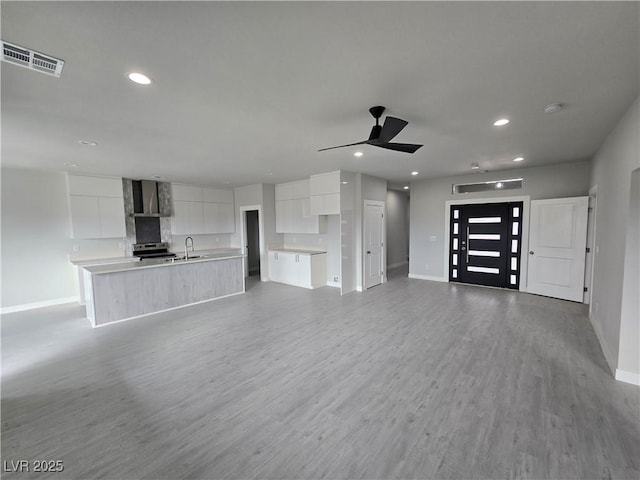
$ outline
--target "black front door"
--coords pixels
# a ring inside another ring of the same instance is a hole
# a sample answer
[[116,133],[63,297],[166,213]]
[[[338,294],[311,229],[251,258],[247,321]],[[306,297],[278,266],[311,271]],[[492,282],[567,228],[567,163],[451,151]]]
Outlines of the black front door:
[[451,206],[450,245],[450,281],[506,288],[518,289],[522,202],[500,203],[457,205]]

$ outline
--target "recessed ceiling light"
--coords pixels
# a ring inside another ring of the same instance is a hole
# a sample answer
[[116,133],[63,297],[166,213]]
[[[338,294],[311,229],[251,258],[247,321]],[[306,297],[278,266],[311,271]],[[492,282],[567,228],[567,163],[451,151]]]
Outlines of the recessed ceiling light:
[[94,147],[98,145],[97,142],[86,140],[79,140],[78,142],[79,144],[89,146]]
[[363,152],[359,151],[358,151],[353,154],[353,155],[357,157],[361,157],[363,156]]
[[128,78],[132,81],[138,84],[143,85],[148,85],[152,83],[152,80],[148,77],[141,73],[133,72],[128,74]]
[[160,180],[166,180],[167,178],[168,177],[157,175],[153,175],[152,178]]
[[545,105],[544,111],[545,113],[550,114],[558,112],[562,110],[564,106],[560,103],[553,103],[555,104],[550,104],[546,106]]
[[75,168],[73,167],[77,167],[79,166],[75,163],[71,162],[67,162],[63,164],[66,165],[64,166]]
[[403,188],[404,190],[408,190],[409,188],[409,186],[404,186]]
[[480,168],[478,163],[472,163],[471,165],[471,169],[478,169]]
[[415,176],[419,174],[419,172],[415,171],[414,171],[410,173],[412,174],[410,175]]
[[345,181],[340,182],[345,185],[348,184],[348,183],[349,182]]
[[493,125],[496,126],[502,126],[506,125],[510,122],[509,119],[503,118],[495,121]]
[[498,182],[497,184],[496,182],[496,188],[499,189],[503,188],[503,186],[504,186],[502,182]]
[[520,162],[524,160],[524,158],[522,157],[517,157],[512,160],[515,162]]

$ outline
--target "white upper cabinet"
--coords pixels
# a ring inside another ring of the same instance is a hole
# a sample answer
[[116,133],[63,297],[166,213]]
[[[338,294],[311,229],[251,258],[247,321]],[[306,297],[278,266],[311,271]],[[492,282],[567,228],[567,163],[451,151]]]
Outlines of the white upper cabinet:
[[293,182],[288,182],[290,183],[277,184],[275,188],[275,197],[276,201],[280,201],[289,200],[293,199]]
[[316,215],[311,215],[309,191],[310,185],[309,180],[303,180],[292,182],[276,185],[276,233],[323,233],[326,229],[326,220],[320,218]]
[[210,203],[217,203],[234,204],[234,199],[233,190],[229,189],[223,189],[206,187],[202,189],[203,195],[203,201]]
[[340,171],[329,172],[329,173],[314,175],[310,176],[310,213],[313,215],[319,215],[340,214]]
[[69,197],[72,225],[72,236],[76,239],[121,238],[126,237],[126,233],[122,178],[73,175],[68,175]]
[[203,188],[195,186],[178,184],[172,184],[172,196],[173,200],[182,201],[203,202]]
[[172,184],[173,212],[171,227],[173,234],[212,234],[231,233],[235,232],[234,201],[233,190],[210,187],[205,187],[177,184]]
[[68,174],[69,190],[69,194],[72,195],[102,197],[123,198],[123,187],[121,178],[88,176]]

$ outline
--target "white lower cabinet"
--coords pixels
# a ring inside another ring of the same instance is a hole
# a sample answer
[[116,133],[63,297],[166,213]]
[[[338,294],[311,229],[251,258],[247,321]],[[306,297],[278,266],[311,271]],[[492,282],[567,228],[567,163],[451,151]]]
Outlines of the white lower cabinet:
[[310,289],[321,287],[326,285],[326,253],[302,253],[293,251],[269,250],[269,276],[271,281],[297,286]]

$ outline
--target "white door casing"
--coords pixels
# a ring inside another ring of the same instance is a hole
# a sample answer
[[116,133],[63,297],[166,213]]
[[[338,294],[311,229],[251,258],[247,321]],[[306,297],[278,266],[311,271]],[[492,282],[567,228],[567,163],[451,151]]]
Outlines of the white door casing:
[[531,207],[529,248],[528,291],[531,293],[579,302],[583,302],[588,206],[588,196],[553,199],[531,200]]
[[368,289],[383,282],[383,265],[384,221],[384,205],[380,202],[365,202],[364,217],[364,276],[364,288]]

